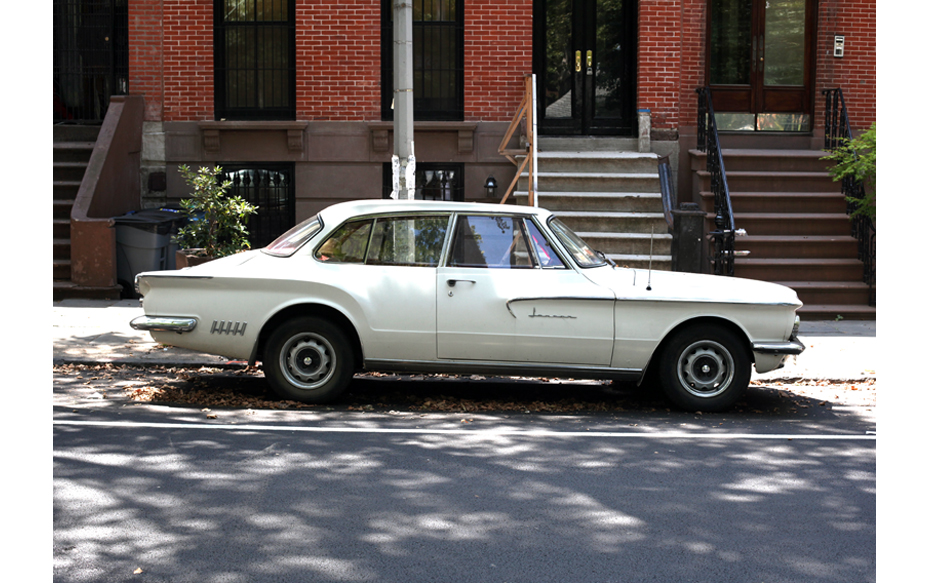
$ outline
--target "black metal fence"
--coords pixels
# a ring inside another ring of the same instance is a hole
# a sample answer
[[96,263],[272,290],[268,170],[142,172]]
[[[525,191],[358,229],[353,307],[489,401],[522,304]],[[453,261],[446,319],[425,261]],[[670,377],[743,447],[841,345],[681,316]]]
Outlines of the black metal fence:
[[53,0],[53,20],[54,122],[102,123],[112,95],[126,94],[128,90],[128,0]]
[[[825,149],[834,152],[849,148],[848,141],[852,137],[846,105],[841,87],[822,91],[826,99],[825,108]],[[858,257],[864,264],[863,280],[869,287],[869,306],[876,306],[876,231],[874,222],[870,217],[860,214],[851,217],[852,236],[858,240]],[[859,206],[859,202],[866,196],[864,184],[853,177],[847,177],[842,180],[841,190],[847,201],[847,213],[851,215]]]
[[735,241],[736,231],[730,195],[727,183],[724,163],[720,146],[714,110],[709,88],[698,88],[698,148],[707,154],[707,170],[711,177],[711,188],[714,195],[715,217],[714,221],[716,229],[709,233],[714,242],[714,255],[712,260],[715,275],[734,276],[735,268]]
[[[459,163],[428,163],[417,162],[415,173],[416,182],[415,199],[422,200],[464,201],[464,165]],[[383,187],[382,198],[390,198],[393,188],[393,171],[390,163],[385,163],[383,169]]]
[[248,202],[259,207],[257,213],[251,216],[248,223],[249,241],[253,249],[264,247],[280,235],[295,225],[295,207],[294,168],[293,164],[282,164],[240,165],[223,165],[223,173],[218,177],[220,181],[230,180],[233,184],[227,193],[231,196],[240,196]]

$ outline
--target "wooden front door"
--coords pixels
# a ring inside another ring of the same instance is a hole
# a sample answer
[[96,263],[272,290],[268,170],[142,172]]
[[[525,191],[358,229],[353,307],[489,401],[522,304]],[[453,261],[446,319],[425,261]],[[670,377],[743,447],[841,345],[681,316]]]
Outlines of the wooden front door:
[[785,130],[808,131],[812,104],[814,25],[814,0],[711,0],[709,4],[707,74],[716,112],[730,115],[729,119],[741,120],[746,127],[732,127],[727,129]]

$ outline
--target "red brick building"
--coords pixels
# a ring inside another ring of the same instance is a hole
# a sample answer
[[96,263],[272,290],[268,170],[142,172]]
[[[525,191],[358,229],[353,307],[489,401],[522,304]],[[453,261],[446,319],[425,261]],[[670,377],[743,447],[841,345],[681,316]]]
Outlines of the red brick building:
[[[458,196],[468,200],[484,196],[482,185],[490,174],[506,185],[515,169],[497,154],[497,146],[522,97],[523,75],[536,72],[541,135],[636,135],[639,110],[650,110],[652,150],[671,155],[685,171],[685,153],[695,145],[698,87],[712,85],[718,114],[727,112],[724,126],[777,139],[779,133],[806,134],[815,142],[823,135],[821,89],[842,87],[855,131],[867,128],[875,119],[875,1],[869,0],[461,0],[418,0],[414,2],[416,79],[416,154],[419,167],[451,175]],[[147,192],[151,200],[178,198],[183,190],[174,168],[180,163],[285,168],[292,188],[294,221],[338,199],[382,196],[385,167],[391,156],[391,0],[129,0],[129,92],[144,95],[147,142],[144,161],[148,173],[167,169],[167,193]],[[843,56],[833,55],[837,37],[843,37]],[[688,186],[687,172],[680,172],[679,185]]]

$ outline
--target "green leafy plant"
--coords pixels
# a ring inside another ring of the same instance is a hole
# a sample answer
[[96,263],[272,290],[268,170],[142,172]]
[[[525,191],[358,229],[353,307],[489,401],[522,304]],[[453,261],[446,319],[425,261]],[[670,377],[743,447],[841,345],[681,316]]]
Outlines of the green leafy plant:
[[246,224],[248,217],[255,213],[258,207],[249,203],[239,196],[228,196],[227,191],[233,183],[229,180],[220,182],[216,179],[223,170],[218,166],[212,168],[202,167],[195,173],[187,165],[180,165],[179,171],[187,184],[192,187],[192,197],[181,201],[183,211],[190,221],[187,225],[179,230],[176,239],[180,249],[203,249],[203,255],[215,258],[223,257],[250,248]]
[[829,170],[835,182],[848,178],[853,179],[862,183],[864,190],[864,198],[846,197],[850,201],[858,205],[852,216],[865,215],[874,221],[876,217],[876,126],[873,122],[871,128],[854,139],[847,140],[835,151],[823,159],[834,160],[837,164]]

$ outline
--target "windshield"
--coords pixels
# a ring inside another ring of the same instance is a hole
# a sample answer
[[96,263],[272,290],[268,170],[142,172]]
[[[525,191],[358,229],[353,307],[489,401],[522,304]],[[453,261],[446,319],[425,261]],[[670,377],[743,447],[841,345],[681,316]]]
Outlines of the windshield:
[[299,224],[289,230],[263,249],[263,252],[274,256],[285,257],[292,255],[292,254],[322,228],[322,223],[317,215]]
[[577,264],[581,267],[593,267],[606,265],[606,260],[576,234],[557,218],[552,218],[549,222],[550,227],[564,247],[571,255]]

